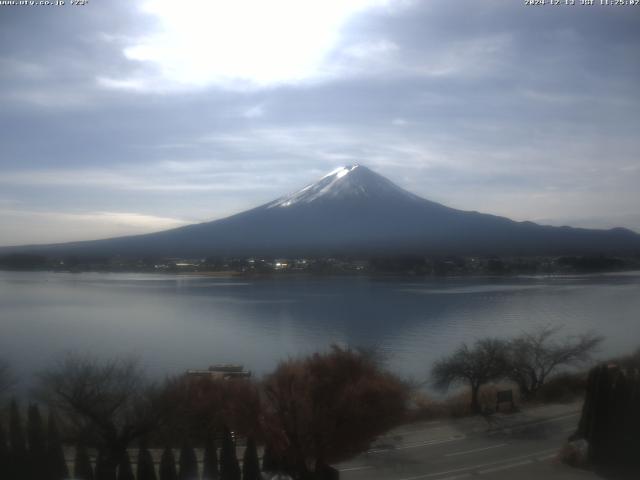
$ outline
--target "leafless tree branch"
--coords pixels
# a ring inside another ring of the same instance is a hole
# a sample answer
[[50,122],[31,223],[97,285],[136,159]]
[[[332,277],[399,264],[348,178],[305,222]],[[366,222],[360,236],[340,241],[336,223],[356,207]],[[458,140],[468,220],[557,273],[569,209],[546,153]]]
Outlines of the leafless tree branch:
[[562,367],[579,365],[589,360],[604,338],[591,332],[558,340],[557,335],[560,331],[561,327],[544,326],[515,338],[509,343],[509,378],[516,382],[522,395],[526,398],[535,396],[538,390],[543,386],[549,375]]

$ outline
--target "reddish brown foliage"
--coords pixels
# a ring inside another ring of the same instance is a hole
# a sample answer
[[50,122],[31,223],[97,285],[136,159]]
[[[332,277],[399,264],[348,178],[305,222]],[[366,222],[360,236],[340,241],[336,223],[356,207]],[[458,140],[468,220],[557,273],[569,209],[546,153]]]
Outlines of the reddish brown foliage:
[[190,436],[192,440],[206,440],[212,431],[221,432],[224,424],[232,430],[244,436],[260,437],[260,397],[258,389],[254,382],[248,379],[217,379],[182,376],[167,382],[165,389],[165,399],[172,411],[172,423],[168,426],[172,435]]
[[264,421],[266,440],[289,470],[301,473],[313,469],[319,464],[338,462],[366,450],[371,440],[395,425],[403,418],[409,395],[408,387],[391,374],[381,369],[371,357],[355,351],[334,346],[329,353],[315,354],[310,357],[283,362],[265,381],[265,400]]

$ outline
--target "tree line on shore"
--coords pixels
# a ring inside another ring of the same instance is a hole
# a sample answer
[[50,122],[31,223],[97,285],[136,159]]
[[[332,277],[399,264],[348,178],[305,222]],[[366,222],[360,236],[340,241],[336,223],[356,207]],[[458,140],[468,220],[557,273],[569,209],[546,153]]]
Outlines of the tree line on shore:
[[176,273],[187,272],[228,272],[251,274],[279,273],[341,274],[376,274],[440,276],[474,274],[504,275],[552,273],[585,273],[632,270],[640,268],[640,256],[623,257],[598,255],[550,256],[440,256],[400,255],[358,256],[345,255],[294,257],[210,257],[203,259],[183,259],[159,257],[130,258],[97,256],[77,256],[69,255],[60,257],[23,253],[0,255],[0,270],[29,271],[49,270],[62,272],[105,271],[127,271]]
[[[28,406],[25,435],[18,405],[13,401],[4,419],[0,416],[0,477],[15,480],[62,480],[70,477],[88,480],[194,480],[198,479],[247,480],[261,479],[258,446],[263,450],[262,471],[284,473],[297,480],[337,478],[337,472],[329,466],[364,452],[375,438],[408,419],[415,387],[387,370],[376,351],[333,346],[329,351],[284,361],[261,381],[181,375],[157,383],[149,380],[135,361],[129,359],[101,360],[89,356],[69,355],[38,375],[33,395],[48,411],[47,430],[35,404]],[[586,361],[602,339],[592,334],[557,339],[558,329],[546,327],[509,340],[485,338],[470,346],[463,344],[454,352],[436,362],[431,371],[431,382],[442,389],[459,382],[467,385],[471,393],[470,412],[481,413],[478,392],[485,383],[508,378],[517,385],[523,398],[533,398],[550,376],[560,368]],[[8,366],[0,361],[0,394],[11,385]],[[76,447],[73,472],[67,471],[62,446]],[[155,469],[150,447],[164,451]],[[129,449],[138,447],[136,469],[132,468]],[[244,447],[242,469],[236,453]],[[204,452],[198,462],[194,446]],[[172,449],[179,448],[178,466]],[[2,424],[9,424],[7,440]]]

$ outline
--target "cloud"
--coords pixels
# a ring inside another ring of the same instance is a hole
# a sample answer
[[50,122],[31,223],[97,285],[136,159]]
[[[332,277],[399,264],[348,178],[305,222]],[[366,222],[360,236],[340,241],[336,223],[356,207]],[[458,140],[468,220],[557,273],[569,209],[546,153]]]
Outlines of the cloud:
[[123,53],[128,60],[149,66],[147,70],[136,77],[114,78],[100,78],[100,84],[105,87],[155,90],[181,90],[215,85],[224,88],[241,90],[299,83],[325,76],[324,62],[328,53],[338,45],[341,30],[347,21],[356,14],[371,8],[390,5],[389,0],[314,0],[303,2],[292,0],[275,0],[268,2],[256,0],[239,0],[232,2],[193,1],[186,7],[170,0],[149,0],[141,6],[142,13],[152,16],[157,22],[155,30],[139,37],[124,48]]
[[246,118],[252,119],[253,118],[259,118],[264,116],[266,112],[264,105],[256,105],[251,107],[244,111],[242,115]]
[[[1,206],[25,210],[85,213],[137,211],[144,215],[197,221],[216,218],[250,208],[297,189],[341,164],[363,163],[422,196],[456,207],[548,222],[606,224],[606,219],[634,229],[640,227],[632,209],[640,203],[638,153],[640,59],[633,48],[640,39],[640,17],[621,9],[581,7],[537,10],[502,1],[435,1],[258,2],[256,11],[244,8],[251,2],[208,2],[200,10],[170,1],[148,2],[144,12],[124,0],[114,0],[69,13],[68,9],[4,9],[0,18],[0,169]],[[38,219],[26,213],[15,229],[36,232]],[[212,29],[221,20],[230,14],[229,28]],[[287,14],[270,21],[272,14],[289,7]],[[5,227],[0,236],[12,235]],[[94,235],[88,230],[78,238]],[[308,2],[310,11],[299,10]]]
[[116,190],[175,192],[204,191],[221,192],[219,193],[265,188],[259,183],[237,182],[242,173],[224,172],[215,171],[215,162],[200,161],[192,162],[182,162],[166,161],[160,163],[139,168],[118,167],[110,170],[102,169],[50,169],[7,171],[0,178],[0,184],[12,186],[41,186],[85,189],[91,187],[109,190]]
[[358,59],[365,59],[369,60],[375,57],[397,51],[399,47],[394,43],[388,40],[380,40],[372,42],[366,42],[350,45],[343,49],[343,53],[348,56]]
[[181,219],[169,218],[130,212],[51,212],[0,208],[0,222],[7,227],[7,231],[0,239],[0,245],[5,246],[10,245],[40,243],[49,243],[106,238],[123,235],[149,233],[177,227],[192,223]]
[[118,90],[122,90],[145,91],[148,86],[142,79],[128,78],[112,78],[101,76],[97,76],[96,81],[98,85],[105,88]]

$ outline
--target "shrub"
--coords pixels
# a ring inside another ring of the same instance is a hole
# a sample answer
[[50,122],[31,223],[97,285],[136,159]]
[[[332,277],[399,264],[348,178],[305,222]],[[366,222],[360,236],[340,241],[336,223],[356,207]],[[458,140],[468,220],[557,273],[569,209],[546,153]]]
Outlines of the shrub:
[[558,454],[558,460],[573,467],[582,468],[588,467],[588,459],[587,455],[588,449],[588,445],[586,441],[582,439],[568,442],[563,446]]
[[562,402],[570,402],[584,396],[586,388],[587,375],[584,371],[579,373],[565,373],[559,374],[551,378],[539,389],[536,400],[543,403]]
[[408,414],[407,419],[409,422],[414,421],[423,421],[437,419],[447,417],[449,414],[444,401],[440,400],[434,400],[433,398],[422,392],[417,392],[412,399],[413,408]]
[[242,436],[260,437],[260,395],[257,385],[251,379],[237,379],[231,380],[184,376],[168,380],[163,391],[164,403],[170,413],[169,417],[170,421],[165,424],[162,434],[165,441],[183,441],[187,439],[204,445],[209,439],[212,431],[221,431],[225,425]]
[[341,461],[366,450],[373,439],[404,420],[409,396],[409,388],[395,376],[384,370],[375,359],[363,352],[333,346],[329,353],[318,353],[306,358],[289,360],[280,364],[276,371],[265,380],[265,435],[275,457],[283,461],[287,472],[304,476],[312,466]]

